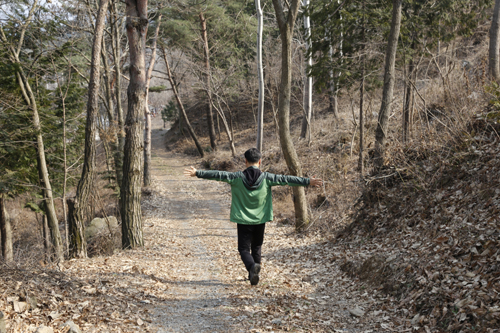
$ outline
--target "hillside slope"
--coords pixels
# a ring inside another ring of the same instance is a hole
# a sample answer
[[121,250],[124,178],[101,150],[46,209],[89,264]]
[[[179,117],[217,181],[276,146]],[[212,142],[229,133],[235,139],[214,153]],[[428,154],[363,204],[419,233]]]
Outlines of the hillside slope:
[[500,171],[500,127],[496,121],[487,121],[479,117],[473,121],[470,130],[476,136],[463,138],[450,144],[447,158],[435,151],[420,151],[413,164],[405,168],[389,168],[383,173],[370,178],[353,223],[337,235],[336,242],[345,244],[348,249],[342,269],[361,281],[387,292],[390,306],[399,308],[401,315],[411,319],[411,324],[435,331],[468,332],[484,332],[497,331],[500,324],[500,180],[498,176]]

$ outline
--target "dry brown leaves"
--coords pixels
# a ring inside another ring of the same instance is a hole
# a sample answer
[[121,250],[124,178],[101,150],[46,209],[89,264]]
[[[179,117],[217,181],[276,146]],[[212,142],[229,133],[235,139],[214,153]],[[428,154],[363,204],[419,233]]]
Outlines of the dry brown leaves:
[[[495,332],[500,324],[500,182],[498,176],[500,169],[500,152],[497,135],[493,131],[490,135],[479,135],[466,141],[466,146],[446,160],[442,160],[437,163],[431,159],[420,163],[424,179],[428,182],[428,190],[411,189],[412,180],[376,190],[377,199],[365,205],[347,237],[344,232],[337,242],[346,244],[348,262],[344,269],[361,280],[385,291],[388,296],[386,305],[393,308],[401,319],[399,328],[426,331],[479,332]],[[363,267],[378,261],[382,270],[372,270],[372,278],[368,277]]]

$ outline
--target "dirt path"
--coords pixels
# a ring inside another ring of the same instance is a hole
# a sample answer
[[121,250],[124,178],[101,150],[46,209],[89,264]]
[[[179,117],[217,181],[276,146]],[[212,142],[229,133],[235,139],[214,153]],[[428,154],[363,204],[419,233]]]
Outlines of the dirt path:
[[401,332],[402,323],[394,321],[398,314],[393,310],[381,308],[382,296],[344,275],[339,268],[345,257],[345,249],[325,241],[323,235],[296,236],[291,225],[267,223],[263,254],[261,281],[258,286],[252,287],[247,279],[247,274],[237,252],[236,226],[229,221],[230,189],[227,184],[197,179],[187,179],[182,175],[183,169],[192,164],[197,165],[198,160],[166,152],[163,146],[163,130],[157,127],[153,133],[153,183],[150,194],[143,197],[144,234],[145,246],[141,249],[117,252],[114,256],[72,261],[64,265],[65,274],[72,277],[85,276],[80,285],[87,295],[74,303],[77,312],[74,316],[85,332],[338,332]]
[[337,259],[341,258],[343,249],[334,247],[325,242],[322,236],[297,237],[293,232],[293,227],[268,223],[264,248],[261,281],[258,287],[251,287],[246,278],[247,273],[239,258],[236,247],[236,229],[234,224],[228,221],[230,187],[224,183],[184,178],[182,174],[183,169],[196,162],[183,156],[178,156],[164,151],[161,130],[156,130],[153,136],[153,174],[155,181],[153,196],[145,201],[144,208],[146,225],[151,224],[145,236],[150,247],[157,247],[157,256],[162,256],[162,272],[157,271],[157,277],[165,280],[169,287],[165,294],[165,301],[157,305],[153,325],[161,332],[262,332],[267,331],[282,332],[286,331],[305,332],[368,332],[383,328],[390,331],[393,326],[384,310],[377,311],[375,299],[340,272]]
[[155,310],[153,325],[157,327],[159,332],[223,332],[230,331],[230,315],[223,309],[227,304],[226,290],[228,286],[220,280],[221,269],[208,245],[225,241],[234,242],[234,225],[227,220],[227,202],[220,202],[216,195],[225,189],[218,184],[185,178],[181,172],[193,162],[183,157],[165,153],[162,145],[161,132],[156,131],[152,162],[153,166],[153,176],[155,180],[153,197],[144,202],[145,222],[153,224],[145,235],[151,245],[156,244],[159,249],[158,255],[163,257],[162,270],[157,276],[170,286],[165,293],[166,301],[158,304]]

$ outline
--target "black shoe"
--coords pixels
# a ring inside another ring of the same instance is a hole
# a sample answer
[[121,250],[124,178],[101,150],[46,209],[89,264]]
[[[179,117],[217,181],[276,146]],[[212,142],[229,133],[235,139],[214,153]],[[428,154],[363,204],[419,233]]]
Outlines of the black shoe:
[[249,274],[249,278],[251,285],[257,285],[259,281],[260,265],[261,264],[255,263],[250,270]]

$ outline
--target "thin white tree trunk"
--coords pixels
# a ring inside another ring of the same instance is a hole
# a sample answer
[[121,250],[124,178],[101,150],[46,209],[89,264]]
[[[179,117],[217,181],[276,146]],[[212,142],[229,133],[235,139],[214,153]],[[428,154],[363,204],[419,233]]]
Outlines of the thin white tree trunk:
[[258,106],[257,129],[257,141],[256,145],[258,150],[262,152],[263,140],[263,129],[264,107],[264,94],[265,92],[262,59],[262,44],[263,22],[263,15],[260,3],[260,0],[255,0],[255,4],[257,13],[258,24],[257,43],[257,57],[258,77],[259,85]]
[[[67,180],[68,176],[67,157],[67,151],[66,118],[66,108],[65,101],[68,93],[71,80],[71,71],[68,80],[68,84],[64,95],[61,87],[59,78],[57,75],[56,77],[59,93],[61,98],[63,113],[63,186],[62,201],[64,221],[66,245],[66,253],[69,254],[69,240],[67,202]],[[53,62],[54,72],[58,73],[57,72]],[[68,68],[71,69],[71,66]]]
[[[333,69],[330,69],[330,79],[331,77],[330,86],[330,108],[334,115],[334,117],[338,118],[338,97],[339,83],[339,79],[341,75],[341,72],[335,73]],[[341,23],[340,28],[341,30],[339,44],[339,49],[340,53],[341,63],[342,65],[343,51],[343,32],[342,15],[343,14],[339,13]],[[330,62],[333,62],[333,50],[332,41],[330,41],[329,54]],[[340,7],[340,0],[337,1]]]
[[[329,74],[330,76],[330,85],[329,83],[330,94],[329,98],[330,100],[330,110],[333,114],[336,119],[338,116],[338,108],[336,90],[335,77],[334,73],[333,68],[330,68]],[[330,63],[333,63],[333,47],[330,43],[329,49],[329,53]]]
[[[339,12],[340,22],[340,37],[339,46],[340,56],[341,66],[343,63],[343,29],[342,16],[341,12]],[[340,77],[342,73],[339,69],[335,82],[335,114],[338,115],[338,95],[340,84],[339,86]],[[337,0],[337,1],[340,7],[340,0]]]
[[[306,60],[305,84],[304,87],[304,99],[303,103],[304,107],[304,114],[301,131],[300,137],[305,138],[309,135],[309,144],[311,140],[311,130],[312,104],[312,77],[307,75],[307,68],[312,66],[312,59],[309,55]],[[306,44],[306,55],[311,46],[309,39],[311,34],[310,27],[310,16],[304,16],[304,25]],[[309,0],[303,0],[303,6],[308,6],[310,2]]]

